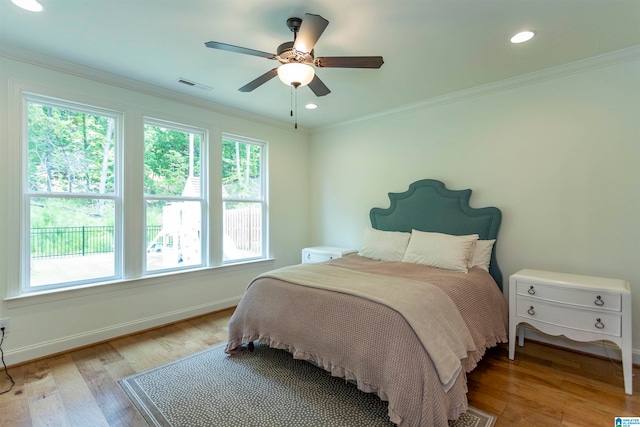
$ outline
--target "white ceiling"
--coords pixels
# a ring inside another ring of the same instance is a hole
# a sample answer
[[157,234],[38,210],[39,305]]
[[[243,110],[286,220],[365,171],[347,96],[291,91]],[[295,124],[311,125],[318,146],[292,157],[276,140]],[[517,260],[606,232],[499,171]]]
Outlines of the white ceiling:
[[[299,125],[308,128],[320,127],[382,112],[438,96],[521,75],[640,44],[640,0],[237,0],[40,0],[45,9],[40,13],[27,12],[14,6],[10,0],[0,0],[0,48],[5,52],[31,52],[54,57],[285,122],[290,121],[290,90],[276,78],[250,93],[241,93],[237,89],[276,66],[277,61],[207,48],[203,44],[211,40],[273,53],[281,43],[292,40],[293,35],[286,26],[286,18],[312,13],[321,15],[330,22],[315,48],[315,56],[335,56],[382,55],[385,63],[379,70],[317,68],[317,74],[333,92],[319,99],[306,87],[298,89]],[[514,45],[509,42],[510,36],[523,29],[533,29],[538,35],[526,44]],[[179,77],[211,87],[212,91],[188,87],[177,82]],[[316,102],[320,108],[311,112],[301,107],[308,102]]]

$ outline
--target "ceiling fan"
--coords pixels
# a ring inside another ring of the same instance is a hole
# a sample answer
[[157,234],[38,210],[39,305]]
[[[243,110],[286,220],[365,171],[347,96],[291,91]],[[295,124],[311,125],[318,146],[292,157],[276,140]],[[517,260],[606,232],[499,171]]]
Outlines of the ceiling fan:
[[210,48],[251,55],[279,61],[281,65],[267,72],[239,89],[242,92],[250,92],[269,81],[277,75],[286,84],[296,88],[307,84],[316,96],[325,96],[331,92],[315,73],[315,69],[311,65],[321,68],[380,68],[384,62],[381,56],[320,57],[315,58],[313,48],[327,26],[330,22],[318,15],[304,14],[304,20],[296,17],[289,18],[286,22],[287,26],[294,34],[294,42],[286,42],[277,47],[277,54],[269,53],[213,41],[204,44]]

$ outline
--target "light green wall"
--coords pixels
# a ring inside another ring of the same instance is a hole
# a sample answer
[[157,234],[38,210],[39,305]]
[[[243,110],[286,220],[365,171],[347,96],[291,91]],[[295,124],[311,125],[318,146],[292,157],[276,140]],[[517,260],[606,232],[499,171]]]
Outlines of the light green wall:
[[471,203],[473,207],[498,206],[504,214],[496,253],[505,279],[522,267],[625,279],[631,283],[634,305],[634,348],[640,352],[640,54],[633,59],[572,72],[561,70],[522,80],[521,84],[503,85],[474,91],[384,116],[327,129],[312,134],[311,155],[311,182],[312,244],[358,247],[371,207],[388,207],[387,192],[404,192],[412,181],[424,178],[440,179],[451,189],[473,188]]
[[[403,192],[411,182],[424,178],[440,179],[453,189],[472,188],[471,206],[497,205],[503,212],[503,223],[499,237],[498,256],[505,278],[523,267],[623,278],[631,282],[635,310],[640,306],[640,81],[640,58],[536,80],[497,90],[482,90],[371,119],[321,130],[310,136],[287,126],[182,102],[77,75],[0,56],[0,243],[0,296],[6,294],[10,254],[16,246],[8,237],[16,226],[11,222],[8,183],[13,180],[7,158],[10,130],[18,116],[8,110],[9,81],[23,81],[120,105],[131,114],[157,114],[203,122],[222,132],[230,132],[269,141],[271,250],[276,261],[210,270],[159,279],[137,281],[107,288],[102,293],[78,293],[74,298],[30,304],[0,302],[0,317],[11,317],[11,331],[2,347],[10,364],[236,304],[250,278],[266,270],[299,262],[301,248],[311,243],[358,248],[371,206],[388,207],[387,192]],[[634,316],[634,348],[640,349],[640,316]]]
[[[94,100],[125,113],[125,143],[134,143],[138,123],[144,115],[210,128],[212,142],[219,141],[222,131],[268,141],[269,193],[271,254],[276,260],[126,282],[87,291],[67,291],[64,298],[40,297],[10,301],[0,300],[0,318],[9,317],[11,330],[3,345],[6,362],[12,364],[128,333],[235,305],[251,279],[260,273],[281,266],[299,263],[301,250],[308,242],[309,221],[308,204],[309,136],[303,131],[294,131],[290,125],[227,112],[223,108],[186,98],[181,101],[177,95],[152,94],[148,87],[140,84],[141,90],[132,90],[136,82],[102,81],[86,76],[86,69],[70,72],[0,56],[0,183],[0,299],[6,295],[9,281],[14,280],[17,243],[16,206],[10,204],[13,181],[17,180],[15,163],[9,160],[10,147],[19,143],[16,139],[18,113],[9,109],[12,88],[24,84],[47,93],[56,93],[75,101]],[[124,206],[130,210],[141,209],[136,206]],[[213,208],[211,216],[222,215]],[[129,159],[127,167],[136,167]],[[212,167],[211,174],[221,173]]]

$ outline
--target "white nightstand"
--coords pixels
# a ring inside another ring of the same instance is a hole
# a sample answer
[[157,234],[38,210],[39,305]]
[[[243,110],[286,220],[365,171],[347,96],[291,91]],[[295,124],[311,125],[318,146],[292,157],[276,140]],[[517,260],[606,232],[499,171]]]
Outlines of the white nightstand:
[[632,344],[631,321],[631,297],[629,284],[622,280],[524,269],[509,277],[509,359],[514,360],[516,329],[518,325],[519,346],[524,346],[524,332],[522,323],[527,323],[544,333],[552,335],[563,335],[573,340],[583,342],[605,340],[615,343],[621,350],[625,389],[626,394],[632,394]]
[[358,252],[357,250],[344,248],[323,246],[319,246],[315,247],[310,247],[302,249],[302,263],[314,263],[327,261],[335,258],[339,258]]

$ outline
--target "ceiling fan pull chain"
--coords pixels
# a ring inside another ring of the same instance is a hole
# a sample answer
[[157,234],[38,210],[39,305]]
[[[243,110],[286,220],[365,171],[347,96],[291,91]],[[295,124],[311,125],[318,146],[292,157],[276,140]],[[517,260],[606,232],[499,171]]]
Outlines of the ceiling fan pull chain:
[[[297,82],[293,82],[290,86],[291,95],[290,102],[291,108],[290,112],[290,116],[294,117],[294,128],[296,129],[298,128],[297,123],[297,90],[300,85],[301,84]],[[295,103],[294,100],[294,89],[295,91]],[[294,108],[295,110],[295,117],[294,114]]]

